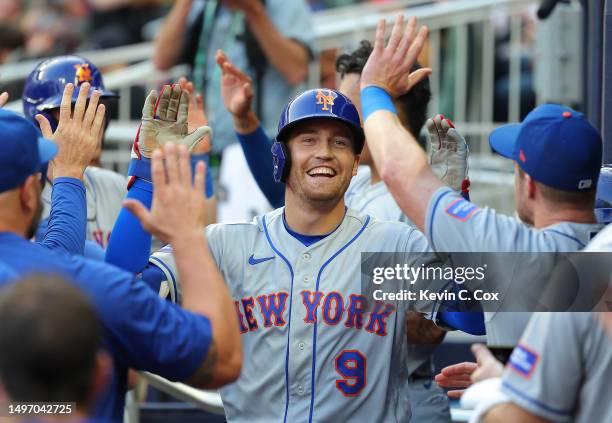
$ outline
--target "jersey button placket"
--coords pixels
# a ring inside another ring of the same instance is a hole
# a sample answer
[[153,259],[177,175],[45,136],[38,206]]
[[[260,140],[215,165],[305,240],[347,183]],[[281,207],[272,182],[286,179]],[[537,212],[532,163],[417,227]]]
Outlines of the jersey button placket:
[[302,257],[305,262],[309,262],[311,259],[311,254],[307,252],[303,254]]

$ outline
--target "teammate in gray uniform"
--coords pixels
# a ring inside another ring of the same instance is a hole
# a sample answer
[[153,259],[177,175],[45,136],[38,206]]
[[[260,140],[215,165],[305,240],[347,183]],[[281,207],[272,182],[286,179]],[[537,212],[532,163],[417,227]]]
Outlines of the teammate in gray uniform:
[[524,423],[569,422],[584,423],[612,421],[612,407],[610,403],[610,391],[612,387],[612,342],[595,313],[535,313],[519,343],[513,352],[502,378],[501,391],[505,398],[498,399],[496,404],[479,411],[472,421],[488,423]]
[[[384,41],[385,23],[379,23],[374,50],[362,73],[361,94],[366,133],[371,153],[380,173],[402,210],[426,235],[435,251],[496,252],[569,252],[581,250],[603,226],[596,223],[593,211],[596,185],[601,161],[601,137],[581,114],[569,108],[553,105],[540,106],[530,113],[521,125],[511,125],[498,129],[491,135],[490,142],[494,151],[515,161],[515,198],[520,219],[535,226],[529,227],[515,219],[501,215],[488,208],[480,208],[443,185],[428,165],[427,158],[410,133],[402,128],[390,98],[404,90],[409,83],[404,76],[415,53],[411,39],[421,41],[427,37],[427,28],[421,28],[415,37],[416,19],[412,18],[405,28],[402,17],[398,17],[387,46]],[[485,313],[489,345],[515,346],[527,323],[530,313]],[[498,281],[487,281],[493,291]]]
[[[105,89],[100,71],[87,59],[77,56],[59,56],[40,63],[27,78],[22,99],[25,116],[41,127],[41,129],[47,136],[55,130],[58,121],[61,96],[67,83],[73,83],[75,87],[73,101],[75,101],[82,84],[86,83],[91,86],[90,94],[94,90],[101,91],[101,101],[109,108],[109,100],[117,95]],[[98,167],[102,150],[104,134],[102,134],[97,154],[92,162],[95,166],[89,166],[85,171],[83,180],[86,189],[87,205],[87,239],[105,249],[115,221],[121,208],[122,201],[126,194],[126,178],[118,173]],[[52,185],[48,182],[42,192],[43,209],[42,220],[49,216],[51,200]],[[100,251],[90,244],[86,248],[86,253],[90,253],[92,257],[102,258]],[[110,111],[108,112],[105,130],[108,126]],[[46,230],[43,222],[41,229]]]

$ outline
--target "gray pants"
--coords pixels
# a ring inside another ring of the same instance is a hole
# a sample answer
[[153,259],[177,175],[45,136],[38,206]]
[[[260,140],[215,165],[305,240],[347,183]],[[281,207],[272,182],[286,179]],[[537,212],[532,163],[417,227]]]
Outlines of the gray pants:
[[415,423],[451,423],[449,403],[448,397],[442,388],[437,385],[431,378],[410,378],[409,391],[412,416],[410,422]]

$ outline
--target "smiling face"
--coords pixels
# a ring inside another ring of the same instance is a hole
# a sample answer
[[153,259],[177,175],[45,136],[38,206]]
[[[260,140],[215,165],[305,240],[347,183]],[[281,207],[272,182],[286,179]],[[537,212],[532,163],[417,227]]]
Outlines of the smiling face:
[[291,156],[291,167],[287,182],[288,193],[296,196],[306,203],[315,205],[333,206],[342,200],[352,177],[356,174],[360,156],[355,154],[354,142],[352,134],[347,125],[339,121],[330,119],[312,119],[297,125],[292,131],[288,140],[288,146]]

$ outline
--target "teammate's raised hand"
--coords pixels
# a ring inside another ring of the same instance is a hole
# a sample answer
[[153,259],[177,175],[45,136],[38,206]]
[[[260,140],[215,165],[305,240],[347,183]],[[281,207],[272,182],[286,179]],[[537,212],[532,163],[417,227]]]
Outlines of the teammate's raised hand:
[[440,114],[426,121],[426,127],[428,132],[429,152],[429,162],[433,171],[440,180],[455,191],[467,197],[469,190],[468,165],[469,148],[466,140],[456,129],[452,121]]
[[9,98],[9,94],[6,92],[2,92],[0,95],[0,108],[1,108],[7,103]]
[[251,78],[231,63],[222,50],[218,50],[216,54],[216,61],[222,72],[221,83],[221,92],[225,106],[229,112],[237,118],[242,119],[246,118],[251,108],[253,94]]
[[[194,84],[185,77],[181,77],[178,82],[180,89],[189,92],[190,100],[187,120],[188,124],[188,132],[191,133],[203,126],[208,126],[208,119],[205,113],[203,98],[201,94],[196,93]],[[207,135],[192,149],[192,153],[197,154],[201,154],[209,152],[211,148],[211,139],[210,135]]]
[[389,41],[385,47],[385,32],[386,24],[384,19],[379,21],[376,32],[376,37],[373,51],[365,65],[361,77],[361,89],[370,86],[376,86],[382,88],[395,98],[407,92],[416,84],[424,78],[431,74],[431,68],[422,68],[410,73],[412,68],[422,50],[429,31],[425,25],[416,30],[417,22],[415,17],[410,17],[404,29],[404,16],[399,14],[395,21]]
[[194,236],[202,236],[204,225],[204,209],[205,163],[200,161],[196,167],[195,176],[192,183],[192,174],[188,148],[184,145],[176,145],[172,143],[166,143],[163,147],[155,150],[152,155],[151,164],[151,173],[154,189],[152,205],[150,212],[140,201],[128,199],[124,201],[124,206],[138,218],[145,230],[164,242],[173,244],[176,240]]
[[72,103],[73,94],[75,87],[70,83],[65,86],[61,103],[59,122],[55,134],[52,130],[49,121],[42,115],[36,115],[36,119],[45,138],[53,139],[58,145],[58,155],[50,162],[48,177],[52,180],[58,177],[65,176],[81,179],[86,168],[95,156],[101,141],[104,126],[105,108],[104,104],[98,104],[101,92],[94,90],[88,101],[90,86],[87,82],[81,85],[77,99],[73,108]]
[[188,92],[181,90],[180,84],[174,85],[165,85],[159,98],[156,91],[151,91],[147,97],[143,108],[141,124],[136,140],[139,152],[145,157],[150,158],[154,150],[167,143],[173,143],[187,146],[190,151],[208,135],[212,133],[211,129],[207,126],[201,126],[190,133],[188,126],[188,117],[190,105],[190,96]]

